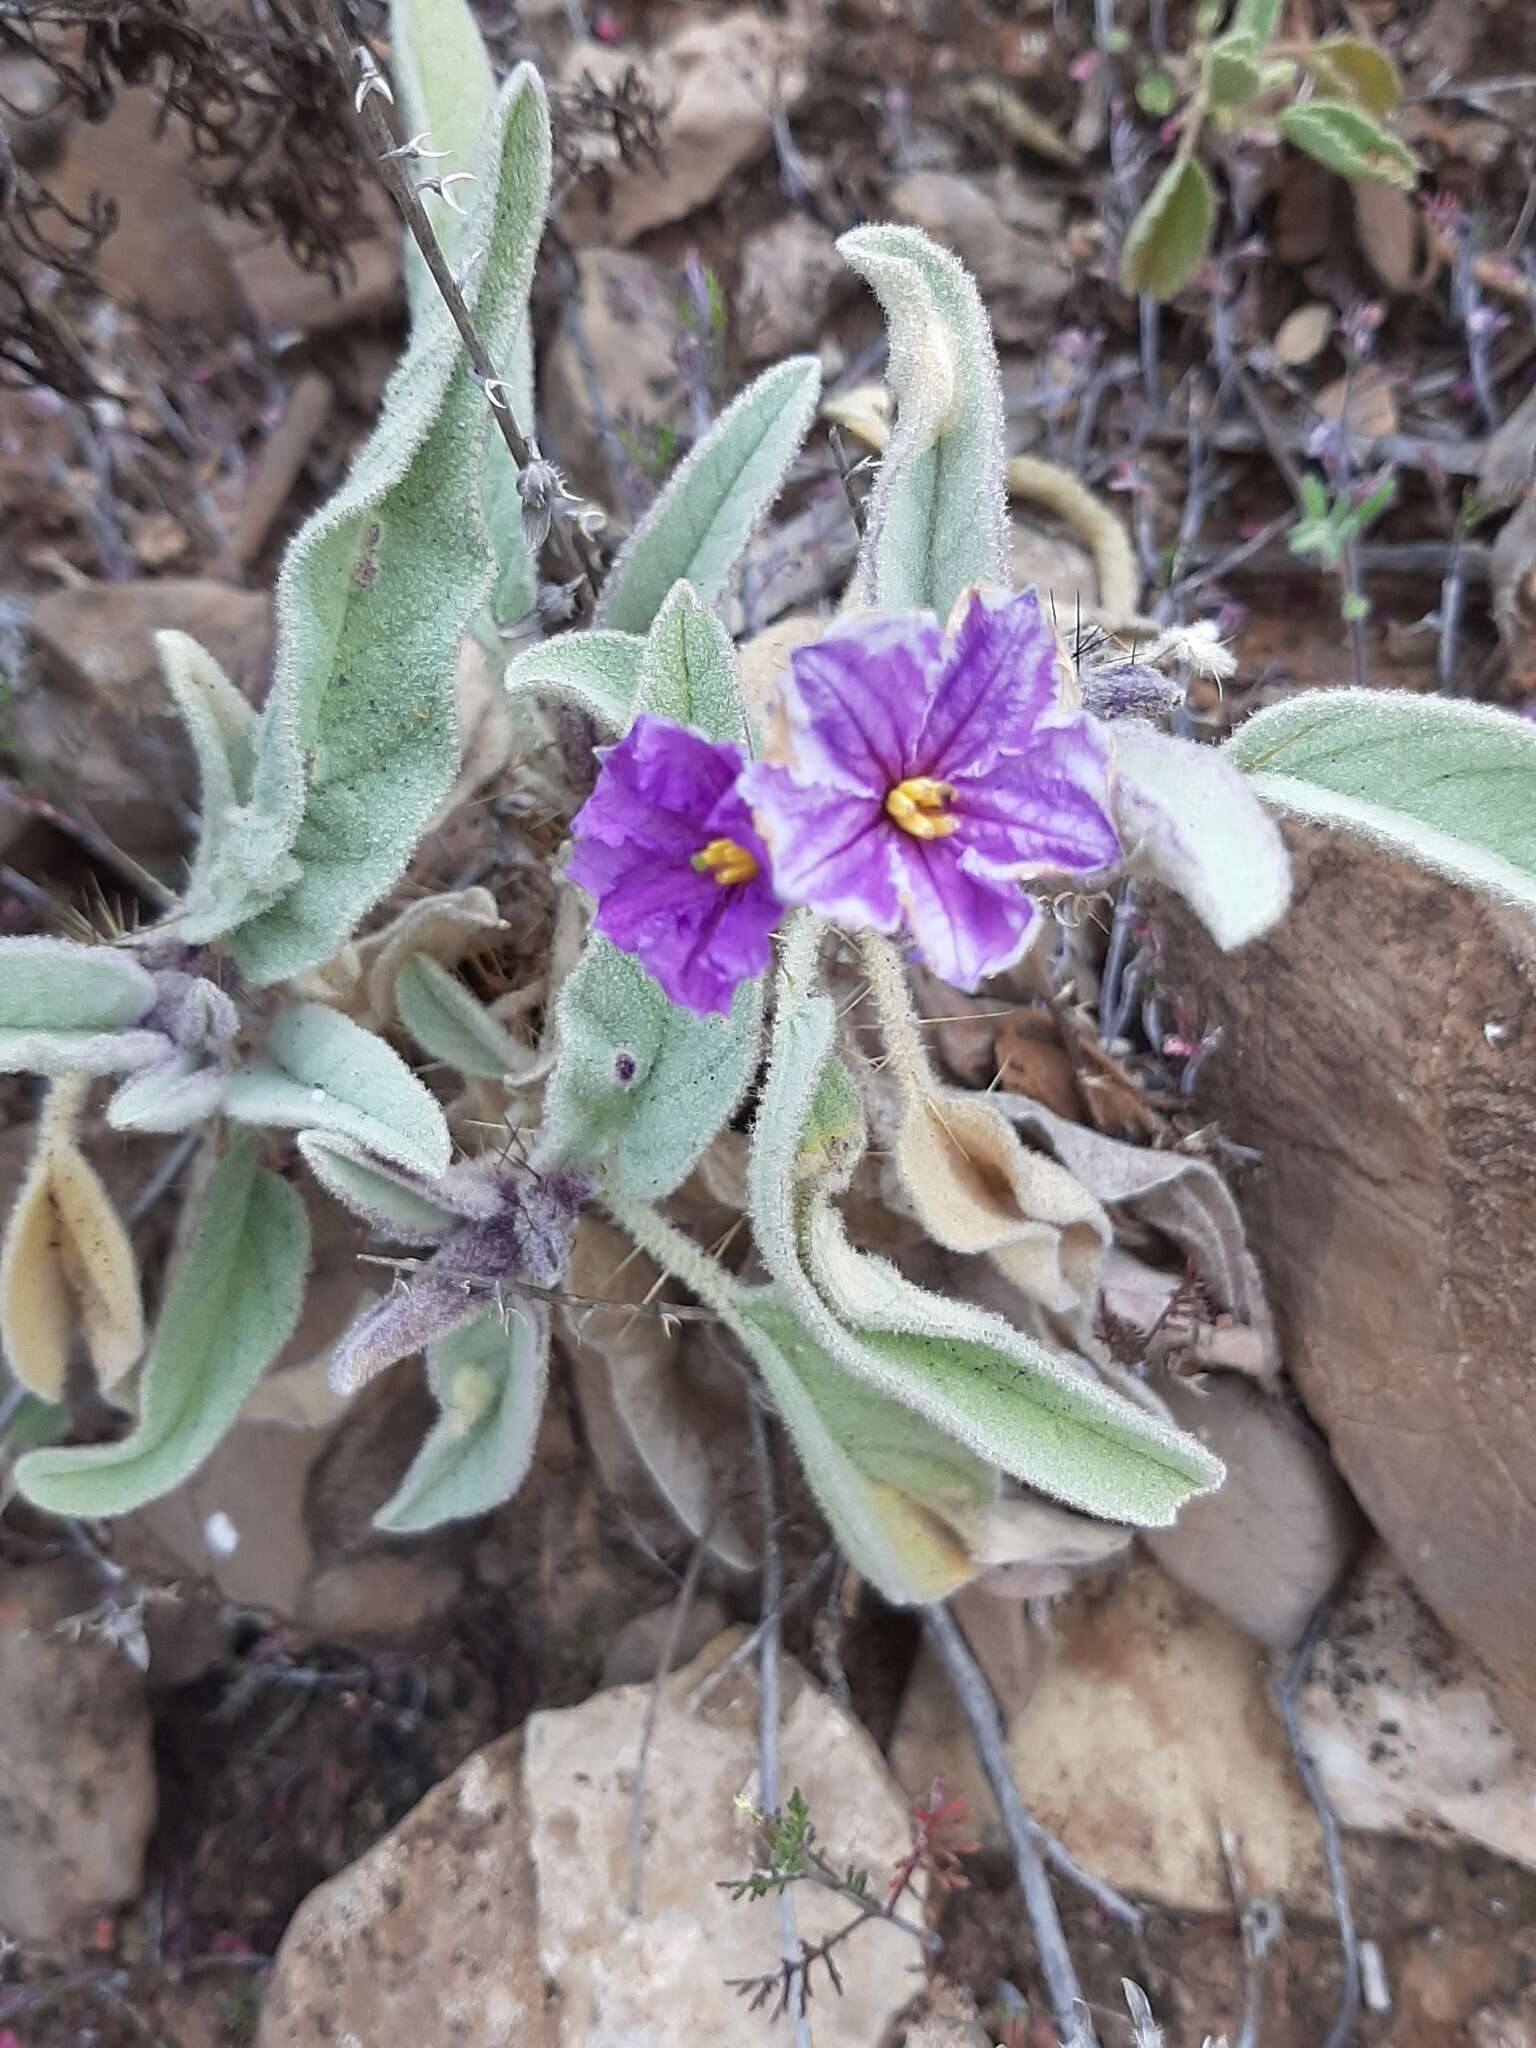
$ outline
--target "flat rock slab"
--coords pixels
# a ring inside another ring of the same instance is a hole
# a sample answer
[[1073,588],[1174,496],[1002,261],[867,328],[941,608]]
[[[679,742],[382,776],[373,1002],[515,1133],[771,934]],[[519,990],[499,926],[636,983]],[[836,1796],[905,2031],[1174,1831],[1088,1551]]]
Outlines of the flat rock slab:
[[157,1803],[150,1716],[142,1675],[119,1650],[75,1625],[101,1606],[102,1585],[87,1568],[62,1560],[0,1575],[0,1892],[0,1932],[16,1941],[49,1945],[66,1940],[87,1917],[114,1910],[137,1897]]
[[520,1730],[476,1753],[361,1859],[309,1895],[284,1937],[261,2013],[256,2048],[510,2048],[555,2048],[557,2037],[535,1951],[535,1905],[522,1786],[522,1735]]
[[1290,1373],[1362,1507],[1441,1622],[1488,1666],[1513,1733],[1536,1746],[1536,1258],[1536,925],[1369,846],[1309,825],[1285,824],[1297,878],[1293,909],[1270,938],[1223,958],[1169,905],[1159,913],[1169,988],[1189,1005],[1202,1033],[1220,1025],[1223,1049],[1205,1067],[1197,1107],[1264,1157],[1242,1193],[1251,1241],[1263,1264]]
[[[642,1911],[632,1915],[630,1833],[636,1762],[650,1688],[635,1685],[604,1692],[571,1709],[535,1714],[527,1724],[524,1775],[539,1899],[539,1954],[544,1973],[558,1988],[559,2048],[717,2048],[721,2043],[774,2038],[762,2014],[754,2017],[726,1981],[773,1971],[780,1951],[775,1900],[734,1902],[718,1881],[747,1873],[761,1849],[736,1797],[759,1797],[756,1665],[726,1674],[696,1709],[687,1696],[739,1638],[731,1631],[663,1688],[646,1766]],[[782,1670],[781,1766],[783,1789],[801,1788],[819,1836],[836,1863],[867,1865],[878,1892],[909,1845],[907,1810],[868,1734],[788,1659]],[[844,1995],[815,1998],[816,2048],[871,2048],[924,1984],[919,1951],[911,1939],[886,1925],[870,1925],[837,1951]],[[847,1920],[848,1902],[801,1885],[792,1892],[801,1937],[813,1943]]]

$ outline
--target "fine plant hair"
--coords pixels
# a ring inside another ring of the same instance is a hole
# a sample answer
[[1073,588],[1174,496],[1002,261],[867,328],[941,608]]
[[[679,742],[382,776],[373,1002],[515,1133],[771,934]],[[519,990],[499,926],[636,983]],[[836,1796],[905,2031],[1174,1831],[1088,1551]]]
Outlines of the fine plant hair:
[[[440,1413],[377,1526],[411,1533],[498,1506],[529,1470],[577,1229],[617,1230],[682,1288],[779,1418],[843,1552],[889,1601],[935,1604],[995,1562],[999,1513],[1022,1486],[1102,1523],[1160,1525],[1224,1476],[1210,1452],[1106,1372],[1093,1327],[1109,1221],[1100,1203],[985,1098],[944,1087],[927,1061],[901,946],[799,908],[778,929],[768,970],[741,981],[723,1014],[681,1008],[632,954],[586,926],[586,899],[564,882],[539,1043],[525,1037],[526,990],[487,1003],[454,969],[502,927],[488,889],[422,890],[417,848],[462,798],[458,687],[466,651],[501,664],[510,628],[526,643],[504,672],[514,720],[530,756],[575,759],[567,815],[585,793],[591,741],[623,742],[641,717],[761,757],[771,718],[720,613],[817,415],[822,375],[809,355],[771,367],[714,419],[606,567],[589,518],[539,452],[528,298],[556,169],[546,92],[529,65],[499,81],[466,0],[392,0],[392,76],[327,13],[324,83],[305,73],[313,100],[361,121],[411,229],[409,343],[347,478],[291,541],[277,580],[274,679],[259,710],[185,634],[159,635],[160,667],[198,764],[201,829],[183,888],[153,922],[93,940],[46,935],[0,942],[0,1067],[48,1084],[35,1155],[0,1245],[0,1340],[16,1377],[50,1403],[84,1360],[124,1425],[114,1440],[34,1449],[15,1468],[22,1495],[64,1516],[120,1515],[181,1484],[218,1444],[299,1323],[312,1236],[299,1178],[361,1220],[391,1284],[334,1346],[332,1384],[349,1395],[393,1363],[422,1353]],[[1285,914],[1290,874],[1280,834],[1256,798],[1384,840],[1508,901],[1531,897],[1530,728],[1494,712],[1340,693],[1267,711],[1222,750],[1170,737],[1156,722],[1173,700],[1167,670],[1221,653],[1186,632],[1138,652],[1095,640],[1067,675],[1109,769],[1123,871],[1184,894],[1222,949],[1249,943]],[[849,608],[947,617],[978,590],[1009,602],[1003,412],[997,359],[977,288],[959,263],[912,228],[872,225],[838,245],[886,313],[897,421],[869,500]],[[81,1144],[93,1099],[111,1132],[193,1140],[170,1269],[149,1319],[130,1238]],[[905,1217],[942,1251],[991,1259],[1020,1301],[1018,1320],[921,1283],[850,1235],[843,1198],[878,1168]],[[682,1228],[670,1198],[731,1143],[750,1237],[713,1251]],[[859,1060],[839,1016],[849,972],[872,989],[884,1060]],[[536,637],[578,581],[593,602],[577,629]],[[183,15],[170,3],[145,15],[168,35]]]

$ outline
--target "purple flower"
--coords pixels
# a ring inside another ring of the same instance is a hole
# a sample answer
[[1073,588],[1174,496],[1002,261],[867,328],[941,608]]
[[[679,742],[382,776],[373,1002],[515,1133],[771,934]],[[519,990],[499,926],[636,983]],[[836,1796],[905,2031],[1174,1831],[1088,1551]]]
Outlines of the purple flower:
[[699,1014],[728,1012],[737,986],[765,972],[771,957],[771,934],[783,914],[768,877],[768,854],[736,785],[744,762],[741,750],[730,742],[714,742],[668,721],[642,713],[620,744],[600,751],[602,766],[594,792],[572,823],[576,846],[568,874],[598,900],[595,928],[621,950],[636,957],[672,1001]]
[[1092,719],[1064,703],[1053,635],[1033,591],[995,604],[975,594],[948,644],[932,614],[918,613],[852,618],[794,654],[781,686],[784,729],[783,761],[750,766],[741,782],[772,855],[775,887],[786,901],[808,904],[848,927],[911,931],[920,957],[945,980],[966,990],[1014,962],[1024,950],[1038,913],[1018,878],[1049,871],[1084,874],[1115,864],[1122,850],[1108,813],[1109,742]]

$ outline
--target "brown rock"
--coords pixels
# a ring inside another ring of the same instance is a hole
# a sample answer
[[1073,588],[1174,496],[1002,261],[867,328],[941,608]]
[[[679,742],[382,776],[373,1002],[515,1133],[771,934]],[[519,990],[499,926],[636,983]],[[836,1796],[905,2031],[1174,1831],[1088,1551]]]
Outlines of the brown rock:
[[110,1911],[137,1897],[156,1806],[150,1719],[142,1676],[121,1652],[90,1633],[59,1626],[99,1606],[103,1587],[89,1571],[71,1561],[8,1572],[0,1581],[0,1910],[0,1929],[14,1940],[46,1944],[61,1940],[87,1915]]
[[210,224],[250,310],[269,336],[280,339],[326,332],[390,314],[401,304],[401,240],[398,218],[389,199],[380,191],[365,196],[365,207],[372,219],[373,234],[348,246],[345,269],[335,281],[322,270],[307,271],[272,231],[237,216],[213,215]]
[[1218,1837],[1222,1826],[1239,1836],[1250,1887],[1305,1913],[1326,1908],[1318,1823],[1296,1773],[1255,1645],[1221,1616],[1177,1587],[1154,1564],[1140,1563],[1108,1592],[1084,1591],[1058,1610],[1058,1657],[1008,1731],[1008,1752],[1023,1798],[1086,1866],[1122,1890],[1189,1911],[1230,1911],[1230,1888]]
[[1536,1742],[1536,1271],[1530,1252],[1536,1225],[1536,932],[1529,921],[1373,848],[1310,825],[1286,824],[1297,876],[1294,906],[1273,935],[1233,956],[1220,956],[1170,907],[1162,919],[1170,985],[1225,1042],[1205,1073],[1198,1109],[1265,1157],[1244,1197],[1251,1243],[1262,1257],[1288,1368],[1355,1496],[1443,1624],[1475,1652],[1495,1677],[1504,1713],[1517,1736]]
[[816,348],[837,285],[850,275],[837,252],[833,236],[817,222],[802,214],[790,214],[748,237],[742,247],[740,276],[736,294],[737,323],[744,359],[749,363],[768,362],[798,350]]
[[980,284],[998,340],[1006,345],[1038,339],[1072,287],[1072,271],[1064,252],[1065,208],[1061,200],[1033,189],[1009,166],[982,177],[940,170],[918,170],[901,179],[889,192],[890,208],[896,218],[915,224],[962,259]]
[[[606,1687],[651,1683],[656,1676],[676,1614],[675,1600],[636,1617],[624,1625],[609,1645],[604,1659],[603,1683]],[[695,1594],[690,1600],[675,1649],[666,1667],[670,1671],[692,1661],[728,1624],[729,1617],[719,1600],[709,1595]]]
[[30,619],[35,662],[14,697],[14,745],[31,783],[52,794],[86,801],[103,829],[127,851],[145,860],[183,851],[187,837],[175,800],[195,805],[198,790],[191,752],[161,675],[152,635],[172,628],[188,633],[208,649],[247,695],[260,697],[269,662],[272,611],[267,595],[196,578],[84,586],[51,594],[37,604]]
[[1221,1489],[1186,1504],[1173,1527],[1144,1532],[1143,1541],[1169,1574],[1218,1608],[1255,1639],[1277,1649],[1298,1643],[1313,1612],[1343,1572],[1364,1534],[1363,1520],[1340,1479],[1318,1434],[1282,1401],[1235,1374],[1217,1372],[1191,1380],[1160,1372],[1152,1383],[1179,1425],[1194,1434],[1222,1459],[1228,1475]]
[[742,8],[716,19],[693,22],[637,63],[631,52],[584,43],[572,52],[566,68],[566,82],[616,89],[632,69],[660,116],[661,162],[641,156],[624,165],[611,148],[594,160],[561,209],[561,224],[574,241],[624,246],[651,229],[681,219],[716,196],[734,173],[770,148],[774,108],[791,113],[804,96],[808,80],[804,32],[793,22],[773,19],[757,9]]
[[213,211],[199,196],[192,173],[193,156],[184,124],[163,119],[160,94],[148,89],[123,93],[104,122],[75,122],[67,139],[61,161],[46,181],[62,202],[83,214],[93,192],[109,193],[118,206],[120,222],[95,259],[96,272],[109,295],[141,308],[157,321],[189,321],[214,340],[226,339],[241,323],[245,305],[232,266],[212,226]]
[[523,1737],[519,1730],[475,1754],[360,1860],[309,1895],[283,1939],[261,2015],[256,2048],[310,2048],[344,2041],[352,2048],[397,2048],[401,2041],[441,2048],[555,2048],[556,2026],[545,1995],[535,1942],[536,1906],[521,1775]]

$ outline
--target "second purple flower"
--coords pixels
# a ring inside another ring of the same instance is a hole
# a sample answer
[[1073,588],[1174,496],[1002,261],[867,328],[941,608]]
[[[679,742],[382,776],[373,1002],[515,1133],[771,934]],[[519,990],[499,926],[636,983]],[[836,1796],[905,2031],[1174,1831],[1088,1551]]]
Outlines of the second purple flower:
[[852,618],[794,654],[780,688],[786,735],[777,760],[748,766],[740,782],[772,857],[774,883],[781,898],[811,906],[849,929],[910,930],[920,957],[950,984],[966,990],[1020,958],[1039,914],[1019,878],[1050,872],[1084,876],[1115,864],[1122,850],[1108,811],[1109,740],[1093,720],[1064,701],[1054,635],[1033,591],[994,604],[975,594],[948,643],[931,613]]

